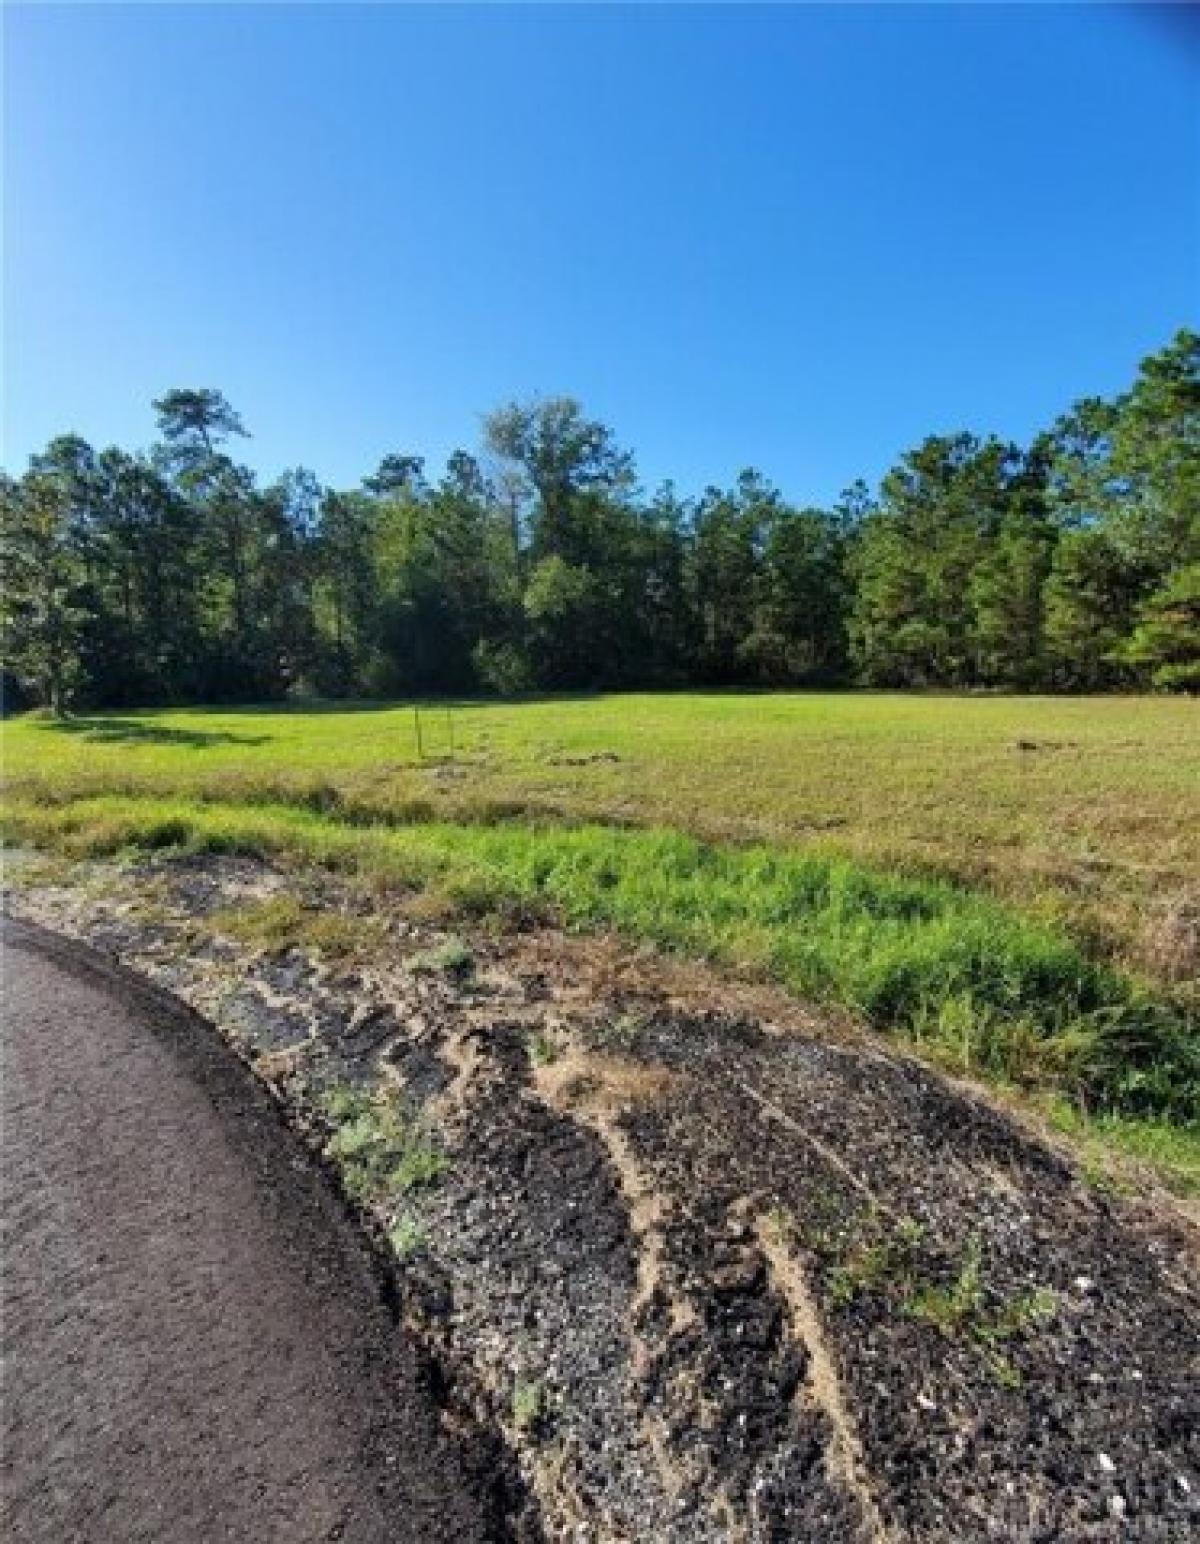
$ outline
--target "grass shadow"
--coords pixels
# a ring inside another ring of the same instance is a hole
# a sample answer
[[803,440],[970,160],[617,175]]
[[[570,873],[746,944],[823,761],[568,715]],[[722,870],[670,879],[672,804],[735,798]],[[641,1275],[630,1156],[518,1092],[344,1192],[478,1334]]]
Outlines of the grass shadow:
[[270,742],[270,735],[249,735],[223,731],[207,731],[181,728],[144,722],[137,719],[106,717],[45,720],[40,727],[58,733],[68,734],[99,743],[158,744],[190,748],[201,748],[222,744],[260,745]]

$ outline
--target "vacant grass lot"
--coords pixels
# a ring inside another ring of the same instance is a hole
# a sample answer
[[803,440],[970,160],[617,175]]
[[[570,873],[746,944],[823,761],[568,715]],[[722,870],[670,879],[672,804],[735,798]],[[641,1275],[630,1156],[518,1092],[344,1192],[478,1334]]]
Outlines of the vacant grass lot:
[[1195,962],[1194,905],[1200,890],[1200,716],[1194,703],[1173,699],[1039,699],[715,693],[554,700],[421,711],[421,755],[413,709],[364,706],[103,715],[62,725],[32,718],[4,728],[7,823],[16,836],[81,853],[166,845],[298,855],[362,872],[392,886],[422,886],[459,911],[531,911],[579,926],[604,926],[781,980],[801,994],[846,1005],[880,1027],[901,1030],[955,1065],[1020,1083],[1063,1089],[1097,1108],[1186,1120],[1197,1096],[1197,1052],[1188,1003]]
[[454,766],[436,764],[451,751],[446,714],[422,712],[425,765],[418,759],[412,709],[379,707],[167,712],[82,719],[65,728],[30,719],[3,729],[7,784],[12,797],[63,800],[91,793],[186,795],[231,802],[326,802],[354,818],[481,820],[508,814],[673,828],[705,838],[822,847],[889,869],[951,875],[985,887],[1045,916],[1065,918],[1092,946],[1111,944],[1128,964],[1170,969],[1160,914],[1200,888],[1200,705],[1180,698],[972,698],[899,695],[711,694],[619,696],[463,706],[453,710]]

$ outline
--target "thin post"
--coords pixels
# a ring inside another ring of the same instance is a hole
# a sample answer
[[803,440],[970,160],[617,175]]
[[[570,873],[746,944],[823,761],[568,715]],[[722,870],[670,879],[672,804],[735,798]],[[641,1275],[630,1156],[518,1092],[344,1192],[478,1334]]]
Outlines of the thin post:
[[415,731],[418,759],[423,762],[424,758],[421,721],[419,706],[414,703],[414,717]]

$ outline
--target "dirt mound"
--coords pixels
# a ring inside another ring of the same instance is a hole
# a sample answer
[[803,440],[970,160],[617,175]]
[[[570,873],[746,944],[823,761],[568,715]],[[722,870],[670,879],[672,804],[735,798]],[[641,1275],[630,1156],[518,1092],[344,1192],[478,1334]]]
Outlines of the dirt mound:
[[[541,934],[451,946],[398,915],[370,912],[371,948],[356,959],[319,959],[302,945],[258,951],[222,933],[222,915],[304,887],[251,863],[146,865],[116,881],[23,891],[13,904],[111,950],[200,1007],[233,1037],[320,1142],[342,1121],[347,1182],[392,1240],[405,1311],[465,1408],[504,1431],[544,1522],[530,1509],[525,1531],[581,1540],[1185,1540],[1200,1530],[1200,1328],[1190,1233],[1086,1185],[1067,1162],[970,1094],[873,1043],[828,1034],[769,994],[714,1009],[714,982],[623,970],[618,952]],[[376,1181],[363,1156],[386,1111],[406,1144],[390,1179]],[[367,912],[332,881],[309,880],[313,908]]]

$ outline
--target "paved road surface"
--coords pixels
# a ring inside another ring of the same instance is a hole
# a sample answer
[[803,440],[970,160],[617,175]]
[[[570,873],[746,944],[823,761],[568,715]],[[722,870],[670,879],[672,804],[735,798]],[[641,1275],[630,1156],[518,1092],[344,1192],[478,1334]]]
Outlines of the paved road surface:
[[277,1119],[269,1101],[205,1026],[96,958],[5,921],[3,1121],[3,1486],[0,1530],[12,1544],[268,1541],[472,1541],[491,1537],[480,1501],[442,1438],[361,1250],[325,1185]]

